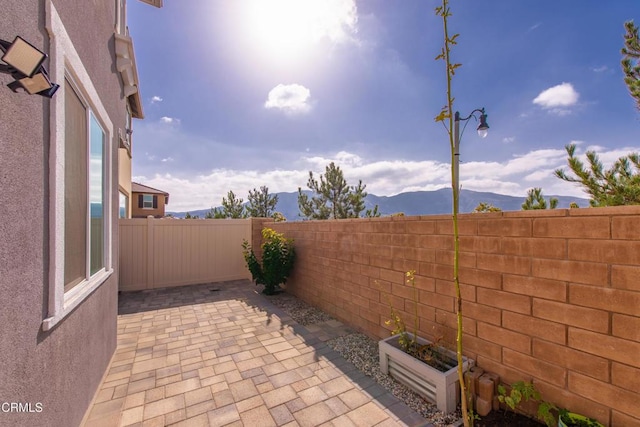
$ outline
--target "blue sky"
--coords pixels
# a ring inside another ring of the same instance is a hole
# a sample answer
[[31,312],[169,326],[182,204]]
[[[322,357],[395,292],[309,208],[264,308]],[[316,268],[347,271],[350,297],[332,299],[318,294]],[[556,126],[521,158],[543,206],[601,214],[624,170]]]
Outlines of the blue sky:
[[[229,189],[246,200],[248,190],[267,184],[271,192],[293,191],[306,186],[309,170],[320,174],[331,160],[341,166],[350,184],[362,179],[371,194],[391,195],[406,191],[433,190],[450,186],[450,150],[446,130],[433,120],[447,100],[444,62],[434,60],[442,45],[442,20],[433,13],[438,2],[430,0],[233,0],[166,0],[160,10],[134,0],[128,3],[128,23],[135,47],[145,118],[134,123],[133,146],[133,180],[169,192],[172,212],[217,207]],[[545,194],[582,195],[581,189],[552,176],[553,169],[566,165],[565,144],[576,142],[581,153],[594,148],[605,164],[640,148],[640,115],[624,84],[620,64],[625,20],[640,22],[640,4],[632,0],[601,1],[497,0],[486,2],[453,0],[450,30],[460,34],[452,59],[463,64],[452,82],[456,108],[465,116],[476,108],[485,107],[491,132],[482,140],[475,133],[476,123],[471,121],[461,141],[461,185],[465,189],[523,196],[530,187],[542,187]]]

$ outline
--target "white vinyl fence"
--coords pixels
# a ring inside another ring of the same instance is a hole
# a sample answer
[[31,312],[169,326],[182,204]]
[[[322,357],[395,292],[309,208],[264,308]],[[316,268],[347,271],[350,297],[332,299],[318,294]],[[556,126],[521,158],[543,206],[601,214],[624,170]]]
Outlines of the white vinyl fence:
[[149,218],[145,219],[119,219],[119,290],[126,291],[148,289],[240,279],[251,278],[243,258],[241,246],[243,239],[251,240],[251,219],[235,220],[189,220]]

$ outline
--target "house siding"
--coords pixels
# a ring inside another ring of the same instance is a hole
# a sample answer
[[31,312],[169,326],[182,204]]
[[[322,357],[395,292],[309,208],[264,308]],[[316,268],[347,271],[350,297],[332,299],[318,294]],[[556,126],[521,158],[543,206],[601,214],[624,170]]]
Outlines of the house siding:
[[[50,118],[51,101],[42,97],[12,92],[4,86],[11,80],[8,75],[0,75],[0,231],[0,323],[3,327],[0,336],[0,402],[30,404],[34,412],[40,403],[42,412],[20,413],[0,411],[0,425],[25,426],[76,426],[80,424],[116,348],[117,294],[117,255],[118,159],[117,128],[125,125],[125,101],[114,63],[114,41],[115,2],[111,0],[96,0],[81,8],[73,0],[57,0],[53,3],[115,127],[112,149],[112,198],[114,274],[50,331],[42,332],[42,321],[48,316],[50,269],[49,245],[50,205],[50,132],[53,128]],[[17,34],[49,54],[51,45],[45,24],[47,0],[17,2],[13,0],[0,0],[0,38],[11,41]]]
[[153,194],[153,196],[157,196],[157,208],[139,208],[139,195],[149,194],[151,193],[143,193],[133,192],[133,195],[131,199],[131,204],[132,218],[146,218],[151,215],[156,218],[161,218],[165,216],[165,202],[166,196],[162,194]]

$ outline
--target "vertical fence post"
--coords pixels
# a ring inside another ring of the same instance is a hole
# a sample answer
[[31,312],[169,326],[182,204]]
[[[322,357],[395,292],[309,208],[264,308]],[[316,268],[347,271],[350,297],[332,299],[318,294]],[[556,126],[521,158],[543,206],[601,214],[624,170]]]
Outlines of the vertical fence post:
[[147,278],[146,289],[153,289],[155,286],[155,282],[154,271],[155,267],[154,262],[155,255],[154,240],[154,217],[150,214],[147,218]]

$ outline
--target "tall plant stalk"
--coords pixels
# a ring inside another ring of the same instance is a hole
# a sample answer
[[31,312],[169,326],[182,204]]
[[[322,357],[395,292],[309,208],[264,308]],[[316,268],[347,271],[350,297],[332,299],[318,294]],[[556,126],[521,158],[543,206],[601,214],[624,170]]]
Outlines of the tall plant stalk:
[[448,121],[448,132],[451,151],[451,174],[453,201],[454,267],[454,282],[456,298],[457,326],[456,342],[457,366],[461,395],[462,416],[465,427],[472,425],[474,420],[469,414],[466,385],[464,380],[463,359],[463,347],[462,343],[463,333],[463,324],[462,301],[459,279],[459,230],[458,225],[459,187],[454,170],[455,157],[454,138],[454,119],[453,108],[454,98],[452,94],[452,80],[456,70],[461,64],[451,62],[451,46],[457,44],[456,40],[459,34],[449,37],[448,19],[451,15],[447,0],[442,0],[442,6],[435,8],[436,15],[441,16],[443,20],[444,34],[444,46],[435,60],[443,60],[446,64],[447,88],[447,103],[435,119],[438,123]]

